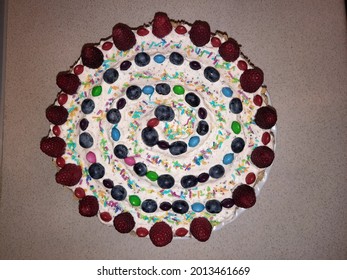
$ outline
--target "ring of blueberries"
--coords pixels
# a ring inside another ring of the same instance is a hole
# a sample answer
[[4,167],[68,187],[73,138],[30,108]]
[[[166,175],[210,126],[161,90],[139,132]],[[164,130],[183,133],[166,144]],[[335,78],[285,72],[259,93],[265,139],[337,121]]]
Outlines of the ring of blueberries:
[[[142,140],[147,146],[152,147],[156,145],[163,150],[168,150],[172,155],[177,156],[186,152],[188,147],[195,147],[200,141],[198,136],[192,136],[188,144],[183,141],[174,141],[171,144],[164,140],[160,140],[158,133],[154,127],[148,126],[142,130],[141,134]],[[208,172],[203,172],[197,176],[193,175],[186,175],[181,178],[180,183],[183,188],[187,189],[195,187],[200,183],[208,181],[210,177],[214,179],[221,178],[225,172],[225,168],[220,164],[216,164],[210,168]],[[158,175],[153,171],[148,171],[146,164],[142,162],[136,162],[133,167],[133,171],[140,177],[147,176],[151,181],[156,181],[159,187],[163,189],[169,189],[173,187],[175,183],[175,179],[171,175],[167,174]],[[231,208],[234,204],[232,198],[227,198],[221,201],[214,199],[208,200],[204,205],[198,201],[191,205],[192,210],[199,213],[205,209],[210,213],[218,213],[222,211],[222,208]],[[106,116],[107,121],[112,124],[118,124],[122,119],[121,111],[125,106],[127,102],[125,98],[121,98],[116,102],[116,107],[107,111]],[[106,188],[111,190],[111,195],[115,200],[120,201],[124,200],[127,196],[127,191],[122,185],[115,185],[111,179],[103,179],[103,184]],[[160,203],[159,208],[164,211],[172,209],[175,213],[182,214],[187,213],[189,209],[188,203],[183,200],[177,200],[172,203],[165,201]],[[86,149],[92,147],[94,143],[93,137],[87,132],[83,132],[88,129],[89,121],[85,118],[80,121],[79,125],[82,131],[79,137],[79,144]],[[154,111],[154,115],[159,121],[170,122],[175,119],[175,114],[172,108],[166,105],[158,105]],[[138,196],[134,195],[129,199],[132,204],[137,206],[141,205],[141,209],[147,213],[154,213],[158,208],[157,202],[152,199],[147,199],[142,202]],[[141,94],[153,94],[154,90],[153,86],[146,86],[142,89],[136,85],[130,85],[126,91],[126,97],[130,100],[135,100],[140,98]],[[201,136],[206,135],[209,131],[209,125],[205,120],[207,116],[207,110],[201,106],[198,110],[199,120],[196,131]],[[88,170],[91,177],[95,179],[100,179],[104,177],[105,173],[105,168],[99,163],[93,163]],[[220,78],[219,71],[213,67],[209,66],[203,70],[204,77],[211,82],[217,82]],[[111,84],[115,82],[119,76],[118,70],[111,68],[103,73],[103,79],[106,83]],[[144,67],[150,63],[151,58],[146,52],[140,52],[135,57],[134,61],[137,66]],[[238,98],[232,98],[229,104],[229,109],[233,114],[237,114],[241,113],[243,109],[241,100]],[[231,150],[235,153],[241,153],[245,147],[245,142],[241,137],[237,137],[232,141]],[[185,95],[185,100],[191,107],[195,108],[200,105],[200,99],[194,92],[190,92]],[[117,158],[124,159],[128,156],[128,148],[122,144],[117,144],[114,148],[114,153]],[[95,107],[95,102],[91,99],[86,99],[81,103],[82,111],[86,115],[92,113]],[[168,95],[171,91],[170,85],[166,83],[159,83],[155,85],[155,91],[161,95]],[[173,64],[179,66],[184,63],[184,59],[182,55],[176,52],[172,52],[169,57],[169,61]],[[132,65],[131,61],[125,60],[120,65],[120,71],[127,71]],[[196,71],[200,70],[202,67],[200,63],[192,60],[189,64],[190,68]],[[112,139],[118,142],[120,135],[118,130],[115,126],[112,130]],[[166,58],[161,55],[156,55],[153,60],[158,63],[162,63]],[[232,97],[231,89],[223,88],[222,93],[228,97]],[[172,90],[178,95],[184,94],[184,88],[178,86],[182,91],[175,90],[176,85]]]

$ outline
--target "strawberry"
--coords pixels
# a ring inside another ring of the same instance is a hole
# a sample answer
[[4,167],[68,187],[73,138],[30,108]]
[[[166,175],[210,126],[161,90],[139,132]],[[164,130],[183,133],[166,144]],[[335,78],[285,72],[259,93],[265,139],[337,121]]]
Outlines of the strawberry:
[[157,12],[154,17],[152,31],[155,36],[159,38],[162,38],[169,34],[172,30],[172,26],[169,18],[167,14],[162,12]]
[[203,242],[207,241],[210,237],[212,230],[212,226],[208,219],[204,217],[197,217],[199,218],[194,218],[190,225],[190,231],[193,236],[199,241]]
[[243,208],[249,208],[253,206],[256,202],[256,197],[254,189],[248,185],[244,184],[237,187],[236,187],[232,194],[232,199],[233,199],[236,206]]
[[277,114],[276,109],[271,106],[265,106],[258,109],[256,114],[255,117],[255,123],[261,128],[265,129],[269,129],[273,127],[276,124],[277,120]]
[[50,105],[46,110],[46,118],[52,123],[56,125],[61,125],[65,123],[68,117],[68,112],[66,108],[62,106]]
[[83,216],[88,217],[96,216],[99,210],[99,204],[97,198],[93,196],[89,195],[88,195],[79,200],[79,213]]
[[273,150],[266,146],[259,146],[253,150],[251,156],[251,160],[255,166],[256,165],[259,168],[265,168],[271,165],[274,159],[275,155],[275,154],[273,151]]
[[136,39],[134,34],[130,27],[127,25],[122,23],[118,23],[113,27],[112,36],[114,43],[114,44],[119,50],[124,51],[131,49],[136,43]]
[[154,224],[151,228],[149,234],[151,240],[154,245],[158,247],[162,247],[165,246],[171,242],[173,238],[173,233],[171,227],[166,223],[162,221]]
[[234,39],[230,38],[227,38],[229,39],[219,46],[219,53],[224,60],[228,62],[233,62],[239,57],[240,53],[240,49],[239,45]]
[[71,95],[75,94],[77,90],[81,83],[78,77],[74,74],[66,72],[63,72],[58,74],[56,79],[56,83],[61,90],[70,95]]
[[116,230],[121,233],[128,233],[132,231],[135,226],[135,222],[133,216],[128,212],[123,212],[115,217],[113,222]]
[[83,46],[81,54],[82,61],[84,65],[90,68],[94,69],[99,68],[102,64],[104,60],[103,54],[101,50],[94,46],[90,44],[87,44]]
[[264,76],[263,71],[259,68],[257,67],[253,69],[248,69],[243,72],[240,78],[240,83],[243,90],[247,92],[252,93],[256,92],[262,85],[264,80]]
[[58,171],[55,176],[56,178],[56,182],[59,184],[66,186],[73,186],[77,184],[80,180],[82,176],[82,170],[80,166],[78,165],[73,164],[69,163],[70,164],[65,164],[63,168]]
[[58,137],[54,137],[48,138],[50,137],[43,137],[40,143],[40,148],[42,152],[51,157],[55,157],[56,158],[62,156],[65,152],[66,143],[65,142],[62,138]]
[[210,40],[210,38],[211,32],[209,24],[205,21],[196,20],[193,24],[190,31],[189,30],[190,38],[193,44],[199,47],[206,45]]

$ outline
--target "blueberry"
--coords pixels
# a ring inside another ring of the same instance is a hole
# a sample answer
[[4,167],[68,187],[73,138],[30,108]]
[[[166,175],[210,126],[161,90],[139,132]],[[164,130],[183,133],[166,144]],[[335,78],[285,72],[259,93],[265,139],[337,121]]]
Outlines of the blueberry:
[[203,136],[207,134],[209,130],[209,126],[207,122],[203,120],[202,120],[200,121],[199,121],[197,129],[197,133],[202,136]]
[[117,158],[122,159],[126,158],[128,154],[128,149],[125,145],[121,144],[117,144],[119,145],[116,145],[114,149],[114,153]]
[[81,105],[81,109],[84,114],[88,114],[92,113],[95,107],[95,104],[93,100],[91,99],[87,99],[83,100],[83,101]]
[[198,182],[202,183],[206,182],[209,178],[209,174],[204,172],[204,173],[199,174],[198,179],[197,177],[198,181]]
[[91,177],[95,179],[99,179],[103,177],[105,173],[105,168],[99,163],[93,163],[89,168],[88,170]]
[[157,209],[157,204],[155,200],[151,199],[147,199],[143,201],[141,205],[142,210],[147,213],[152,213],[156,211]]
[[161,187],[163,189],[169,189],[174,186],[175,182],[174,178],[171,175],[167,174],[163,174],[158,177],[157,182],[160,188]]
[[134,172],[139,176],[145,176],[147,172],[147,168],[146,164],[142,163],[143,162],[139,162],[137,163],[133,166],[133,168]]
[[152,147],[157,144],[159,137],[158,133],[155,129],[150,127],[147,127],[143,129],[141,134],[143,142],[148,146]]
[[120,66],[120,70],[125,71],[129,69],[131,67],[132,63],[129,61],[123,61]]
[[82,132],[84,133],[80,134],[79,138],[79,142],[80,146],[82,146],[84,148],[89,148],[93,146],[93,141],[94,143],[93,137],[88,133],[86,132]]
[[208,200],[205,205],[207,212],[214,214],[219,213],[222,211],[222,206],[220,202],[218,200],[212,199],[213,200]]
[[116,105],[117,109],[121,110],[122,109],[125,107],[126,103],[126,102],[125,98],[121,98],[117,101]]
[[187,202],[183,200],[177,200],[175,201],[174,201],[172,205],[172,209],[175,213],[182,214],[187,213],[189,209],[189,206]]
[[169,149],[170,145],[167,141],[163,140],[161,140],[157,142],[157,144],[160,149],[165,150]]
[[229,106],[229,107],[232,113],[237,114],[241,113],[243,109],[243,106],[241,100],[238,98],[234,98],[230,101]]
[[199,118],[202,119],[206,119],[207,115],[207,111],[206,109],[201,107],[200,109],[199,107],[198,114]]
[[158,94],[165,95],[169,94],[171,90],[170,86],[166,83],[160,83],[156,85],[155,90],[156,90]]
[[105,187],[110,189],[114,187],[114,184],[112,180],[110,179],[104,179],[103,182],[103,184]]
[[138,66],[143,67],[149,64],[150,60],[150,56],[146,53],[144,52],[140,52],[142,53],[138,53],[135,57],[135,62]]
[[175,116],[175,114],[172,108],[168,106],[164,105],[160,105],[155,109],[154,114],[158,120],[159,119],[161,121],[168,121],[168,122],[173,120]]
[[199,62],[195,61],[191,61],[189,65],[190,65],[190,68],[194,70],[198,70],[201,69],[201,66]]
[[244,140],[242,138],[238,137],[236,138],[232,141],[231,148],[234,153],[239,153],[243,151],[245,144]]
[[112,124],[116,124],[120,122],[121,118],[121,114],[119,110],[114,108],[113,108],[109,110],[106,115],[106,119]]
[[177,65],[182,65],[184,61],[184,60],[183,56],[180,53],[174,52],[170,54],[169,59],[172,64]]
[[166,211],[170,210],[172,206],[170,202],[162,202],[160,205],[160,209],[164,211]]
[[190,106],[195,107],[199,106],[200,104],[200,99],[195,93],[191,92],[185,95],[185,100]]
[[175,141],[170,145],[169,150],[172,155],[179,155],[185,153],[187,150],[187,144],[185,142],[181,141]]
[[234,204],[234,200],[231,198],[226,198],[222,200],[221,203],[222,207],[227,208],[231,208]]
[[195,187],[198,183],[198,178],[193,175],[187,175],[182,177],[181,182],[182,187],[186,189],[189,188]]
[[217,179],[222,177],[225,173],[225,170],[223,166],[219,164],[214,166],[213,166],[209,169],[209,173],[210,177]]
[[219,72],[213,67],[209,66],[205,68],[204,73],[205,78],[211,82],[217,82],[219,80],[220,76]]
[[131,85],[133,86],[128,87],[126,91],[126,95],[130,100],[134,100],[138,99],[141,95],[142,91],[140,87],[135,85]]
[[117,70],[113,68],[109,68],[109,69],[105,71],[103,75],[103,79],[106,83],[111,84],[113,83],[118,79],[119,75]]
[[81,120],[79,125],[80,125],[81,130],[83,130],[83,131],[87,129],[89,124],[89,121],[88,120],[84,118],[84,119]]
[[121,201],[125,199],[127,195],[127,191],[126,190],[123,186],[119,185],[117,185],[113,187],[111,191],[111,196],[116,200]]

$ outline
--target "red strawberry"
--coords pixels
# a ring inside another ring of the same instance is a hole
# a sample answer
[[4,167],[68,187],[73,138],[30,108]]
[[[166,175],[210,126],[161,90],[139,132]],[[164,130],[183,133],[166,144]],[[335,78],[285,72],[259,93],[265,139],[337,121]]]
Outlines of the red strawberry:
[[256,114],[255,117],[255,123],[261,128],[265,129],[269,129],[273,127],[276,124],[277,120],[277,114],[276,109],[271,106],[265,106],[258,109]]
[[115,217],[113,222],[116,230],[121,233],[128,233],[132,231],[135,226],[135,222],[133,216],[128,212],[123,212]]
[[78,165],[73,164],[69,163],[69,164],[64,165],[64,167],[57,172],[55,176],[56,178],[56,182],[65,186],[73,186],[77,184],[80,180],[82,176],[82,170],[80,166]]
[[230,38],[228,38],[228,40],[223,43],[219,48],[219,53],[225,61],[232,62],[233,62],[239,57],[240,53],[240,49],[239,45],[234,39]]
[[199,47],[202,46],[206,45],[210,40],[211,31],[210,28],[209,24],[205,21],[202,21],[198,20],[194,22],[189,33],[190,34],[190,38],[193,44]]
[[79,79],[75,74],[64,72],[57,74],[57,76],[56,83],[61,90],[70,95],[71,95],[75,94],[77,90],[81,83]]
[[124,51],[131,49],[136,43],[136,39],[134,34],[130,27],[128,25],[121,23],[117,23],[113,28],[112,37],[115,45],[119,50]]
[[259,68],[255,67],[257,68],[252,69],[248,69],[243,72],[240,78],[240,81],[242,89],[247,92],[252,93],[256,92],[262,85],[264,80],[264,76],[263,71]]
[[89,195],[88,195],[79,200],[79,213],[83,216],[88,217],[96,216],[99,210],[99,204],[97,198],[93,196]]
[[61,125],[65,123],[68,117],[68,112],[66,108],[62,106],[50,105],[46,110],[46,118],[52,123],[56,125]]
[[274,159],[275,155],[275,154],[273,151],[273,150],[266,146],[259,146],[253,150],[251,156],[251,160],[255,166],[256,165],[259,168],[265,168],[271,165]]
[[204,217],[197,217],[199,218],[194,218],[190,225],[190,231],[193,236],[199,241],[203,242],[207,241],[210,237],[212,230],[212,226],[208,219]]
[[104,60],[103,54],[101,50],[91,44],[87,44],[83,46],[81,54],[82,61],[85,66],[95,69],[100,67],[102,64]]
[[50,137],[45,137],[44,139],[43,137],[40,143],[40,148],[42,152],[51,157],[55,157],[56,158],[62,156],[65,152],[66,143],[65,142],[62,138],[58,137],[54,137],[48,138]]
[[153,23],[153,27],[152,32],[156,37],[161,38],[165,37],[167,35],[172,31],[172,26],[169,18],[167,14],[162,12],[157,12],[154,17]]
[[236,187],[232,194],[232,199],[233,199],[236,206],[243,208],[249,208],[253,206],[256,202],[256,197],[254,189],[248,185],[244,184],[237,187]]
[[154,245],[158,247],[162,247],[165,246],[171,242],[173,238],[173,234],[172,229],[168,224],[162,221],[154,224],[151,228],[149,234],[151,240]]

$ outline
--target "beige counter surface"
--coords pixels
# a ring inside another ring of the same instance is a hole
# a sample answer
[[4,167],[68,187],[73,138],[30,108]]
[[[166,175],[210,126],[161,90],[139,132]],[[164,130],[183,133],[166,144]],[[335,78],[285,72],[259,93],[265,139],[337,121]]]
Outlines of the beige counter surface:
[[[347,68],[346,19],[344,1],[278,1],[274,0],[228,1],[149,1],[9,0],[7,6],[6,74],[4,99],[3,139],[0,214],[0,259],[294,259],[347,259]],[[39,141],[47,133],[49,124],[45,117],[45,109],[53,101],[58,89],[55,84],[56,73],[67,69],[79,56],[82,45],[109,36],[114,24],[122,22],[135,26],[151,21],[156,11],[165,11],[173,19],[184,19],[190,22],[199,19],[209,21],[212,30],[224,30],[242,45],[242,50],[254,64],[262,68],[272,101],[279,114],[276,158],[267,183],[258,199],[257,204],[234,222],[214,233],[206,244],[193,240],[175,240],[165,248],[155,248],[149,240],[117,233],[113,228],[104,226],[95,218],[84,218],[77,212],[77,202],[70,191],[58,185],[54,178],[56,170],[47,156],[40,152]]]

